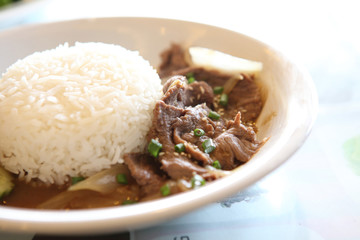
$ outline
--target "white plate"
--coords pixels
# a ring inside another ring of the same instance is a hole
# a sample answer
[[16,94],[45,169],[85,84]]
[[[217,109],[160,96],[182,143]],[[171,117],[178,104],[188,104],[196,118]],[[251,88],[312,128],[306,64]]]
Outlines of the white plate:
[[2,51],[0,62],[0,71],[4,72],[7,67],[18,59],[37,51],[52,48],[65,42],[73,43],[77,41],[98,41],[118,44],[133,50],[139,50],[143,56],[156,66],[160,60],[159,53],[173,42],[189,45],[196,45],[211,48],[241,57],[264,62],[264,69],[260,77],[264,95],[267,99],[266,103],[257,123],[259,127],[259,138],[271,137],[265,146],[256,154],[252,160],[237,170],[231,175],[199,189],[158,200],[129,206],[89,210],[55,211],[44,211],[28,210],[5,207],[0,207],[0,230],[59,234],[72,233],[98,233],[138,228],[153,225],[185,213],[233,194],[252,184],[276,168],[289,158],[303,143],[308,135],[315,119],[318,103],[316,91],[310,77],[307,72],[290,61],[281,53],[261,42],[235,32],[211,26],[189,22],[165,19],[143,18],[105,18],[101,19],[88,19],[27,26],[0,32],[0,44]]

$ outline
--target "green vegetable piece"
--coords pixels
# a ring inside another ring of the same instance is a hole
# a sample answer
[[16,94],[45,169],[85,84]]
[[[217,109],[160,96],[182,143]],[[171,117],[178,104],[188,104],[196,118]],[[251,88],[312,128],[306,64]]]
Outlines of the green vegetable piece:
[[168,184],[164,184],[160,189],[160,191],[163,196],[167,196],[171,193],[171,189],[169,185]]
[[202,145],[204,152],[209,154],[210,153],[214,150],[215,150],[216,147],[212,139],[206,139],[206,140],[202,142]]
[[127,205],[137,203],[137,201],[128,199],[128,200],[123,201],[122,204],[123,205]]
[[196,81],[194,77],[190,77],[189,79],[188,77],[188,84],[190,84]]
[[13,190],[14,186],[13,179],[12,175],[0,166],[0,199],[5,196],[7,195]]
[[219,104],[225,107],[228,105],[228,95],[226,94],[221,94],[219,102]]
[[217,169],[221,169],[221,165],[219,161],[217,160],[215,160],[212,165],[213,167]]
[[159,153],[162,148],[162,144],[155,140],[156,139],[151,139],[151,140],[148,146],[148,152],[154,157],[158,157]]
[[190,84],[196,81],[196,80],[193,73],[191,72],[186,75],[188,82],[188,84]]
[[199,188],[200,187],[206,184],[206,180],[201,176],[197,174],[195,174],[191,180],[191,185],[193,189]]
[[210,111],[208,115],[208,117],[214,120],[218,120],[220,117],[220,116],[217,112],[213,111]]
[[217,86],[213,88],[214,95],[215,94],[221,94],[223,92],[224,88],[225,87],[219,86]]
[[186,151],[185,150],[185,145],[182,143],[178,143],[180,144],[175,145],[175,151],[179,153]]
[[86,178],[82,177],[72,177],[71,180],[72,185],[73,185],[79,182],[84,180]]
[[198,128],[194,130],[194,135],[199,137],[204,135],[205,134],[204,130],[200,129],[198,129]]
[[117,174],[116,177],[117,182],[120,184],[124,184],[124,185],[128,184],[128,182],[126,174]]

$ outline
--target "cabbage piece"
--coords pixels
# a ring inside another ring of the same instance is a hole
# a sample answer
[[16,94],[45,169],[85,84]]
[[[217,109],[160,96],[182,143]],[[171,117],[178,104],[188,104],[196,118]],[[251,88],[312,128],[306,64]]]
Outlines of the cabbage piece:
[[204,67],[206,69],[217,70],[224,73],[233,74],[245,73],[246,74],[252,74],[257,75],[262,69],[264,65],[260,62],[254,61],[238,57],[233,56],[219,51],[202,47],[189,47],[188,52],[187,60],[189,65],[192,66]]

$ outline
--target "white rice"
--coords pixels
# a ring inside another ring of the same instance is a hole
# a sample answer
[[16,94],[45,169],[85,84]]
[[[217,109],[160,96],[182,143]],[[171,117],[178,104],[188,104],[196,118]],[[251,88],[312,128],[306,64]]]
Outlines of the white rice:
[[0,81],[0,162],[8,170],[27,180],[37,178],[47,183],[63,184],[70,176],[89,176],[116,163],[123,163],[122,157],[124,153],[142,150],[145,144],[145,137],[151,125],[152,111],[156,101],[161,97],[161,81],[155,69],[135,51],[130,51],[120,46],[101,43],[76,43],[75,46],[61,45],[54,49],[35,53],[15,63],[6,70]]

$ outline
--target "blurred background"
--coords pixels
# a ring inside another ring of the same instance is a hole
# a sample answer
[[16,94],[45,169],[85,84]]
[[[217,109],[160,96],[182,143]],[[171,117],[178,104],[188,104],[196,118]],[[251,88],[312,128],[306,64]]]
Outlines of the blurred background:
[[142,0],[104,0],[100,1],[92,0],[18,0],[13,4],[9,4],[0,8],[0,30],[26,24],[84,18],[127,16],[134,16],[168,18],[199,22],[217,26],[240,32],[265,42],[283,51],[289,56],[305,64],[317,82],[323,86],[319,90],[320,100],[338,103],[338,101],[346,101],[352,98],[356,98],[356,94],[347,92],[345,85],[334,87],[340,80],[346,78],[359,89],[359,85],[354,76],[360,76],[359,64],[360,36],[358,26],[360,18],[356,3],[351,0],[335,1],[310,0],[296,1],[277,0],[269,1],[262,0],[244,1],[223,0],[219,1],[210,0],[187,0],[177,1],[155,0],[150,1]]
[[[319,114],[312,133],[303,147],[284,165],[248,189],[220,203],[216,203],[162,225],[142,230],[119,234],[118,239],[241,239],[360,239],[360,131],[360,32],[359,27],[360,19],[359,8],[355,1],[348,0],[336,1],[325,1],[307,0],[297,1],[275,0],[271,1],[261,0],[244,1],[218,0],[184,0],[180,1],[158,0],[134,0],[130,1],[114,0],[23,0],[0,7],[0,31],[25,25],[84,18],[133,16],[167,18],[198,22],[233,30],[257,39],[278,49],[294,60],[308,69],[317,87],[320,105]],[[0,232],[0,239],[32,239],[31,236],[16,235]],[[0,4],[4,2],[11,0],[0,0]],[[225,228],[225,223],[232,228]]]

